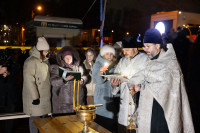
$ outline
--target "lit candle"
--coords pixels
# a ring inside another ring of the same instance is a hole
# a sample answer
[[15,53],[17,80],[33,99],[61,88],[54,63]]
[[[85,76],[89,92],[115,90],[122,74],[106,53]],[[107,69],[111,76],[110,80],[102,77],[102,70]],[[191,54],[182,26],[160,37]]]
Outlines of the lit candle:
[[89,64],[92,71],[92,61],[89,61]]
[[105,72],[108,68],[110,64],[111,63],[105,63],[104,65],[100,70],[100,72]]
[[75,111],[75,89],[76,79],[74,79],[74,87],[73,100],[73,107]]
[[79,105],[79,79],[78,81],[78,85],[77,98],[77,108]]
[[109,65],[109,63],[105,63],[104,66],[104,67],[108,67]]

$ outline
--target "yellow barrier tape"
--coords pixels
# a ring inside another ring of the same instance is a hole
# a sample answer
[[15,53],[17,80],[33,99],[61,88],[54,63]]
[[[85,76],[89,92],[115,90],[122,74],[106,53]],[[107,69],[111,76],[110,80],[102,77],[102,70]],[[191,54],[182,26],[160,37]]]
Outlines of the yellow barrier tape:
[[[23,51],[27,51],[25,50],[30,49],[33,47],[31,46],[0,46],[0,49],[4,49],[8,48],[13,49],[21,49]],[[81,50],[79,49],[86,50],[90,47],[74,47],[79,50]],[[60,50],[63,48],[61,47],[51,47],[51,49]],[[143,50],[143,48],[138,48],[138,50]],[[97,49],[101,49],[99,48],[94,48]]]

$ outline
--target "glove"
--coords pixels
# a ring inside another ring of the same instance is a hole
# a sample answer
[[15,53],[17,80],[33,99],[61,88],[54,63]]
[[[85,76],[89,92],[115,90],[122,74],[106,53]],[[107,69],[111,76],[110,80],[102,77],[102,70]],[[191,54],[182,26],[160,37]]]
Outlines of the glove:
[[39,105],[40,104],[40,100],[38,99],[34,100],[33,100],[32,104],[35,105]]

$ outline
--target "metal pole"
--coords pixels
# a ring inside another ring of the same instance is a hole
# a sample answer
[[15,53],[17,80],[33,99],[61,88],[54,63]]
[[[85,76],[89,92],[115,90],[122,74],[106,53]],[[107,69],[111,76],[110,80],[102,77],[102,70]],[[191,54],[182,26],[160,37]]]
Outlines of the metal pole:
[[[100,43],[100,48],[102,48],[103,44],[103,30],[105,18],[106,6],[107,0],[104,1],[104,8],[103,5],[103,0],[100,0],[100,19],[101,23],[100,30],[100,40],[101,38]],[[102,10],[103,8],[103,12],[102,14]]]

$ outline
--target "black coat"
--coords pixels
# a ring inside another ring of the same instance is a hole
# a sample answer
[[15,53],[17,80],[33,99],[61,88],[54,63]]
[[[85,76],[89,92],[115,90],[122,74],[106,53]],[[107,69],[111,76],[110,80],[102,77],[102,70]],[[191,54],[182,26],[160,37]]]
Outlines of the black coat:
[[18,97],[17,99],[17,89],[16,84],[15,80],[16,81],[15,77],[18,71],[18,68],[16,64],[14,63],[13,62],[10,66],[9,70],[10,74],[6,77],[4,79],[3,75],[0,75],[0,106],[7,106],[14,105],[17,101]]

